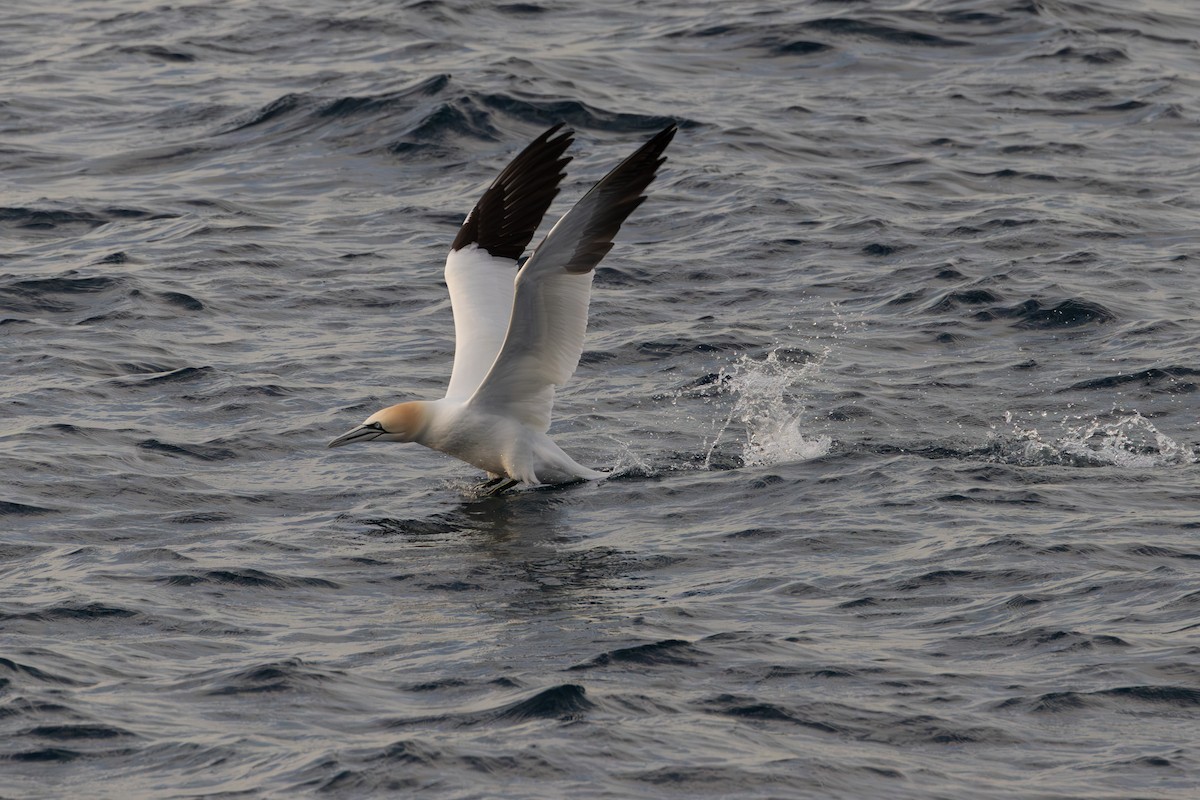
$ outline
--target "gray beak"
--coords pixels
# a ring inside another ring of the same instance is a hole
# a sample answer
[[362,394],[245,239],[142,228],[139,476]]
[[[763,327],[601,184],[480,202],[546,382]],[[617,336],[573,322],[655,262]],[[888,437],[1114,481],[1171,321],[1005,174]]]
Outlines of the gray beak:
[[361,425],[340,436],[328,443],[327,448],[333,448],[359,441],[369,441],[383,434],[383,431],[378,428]]

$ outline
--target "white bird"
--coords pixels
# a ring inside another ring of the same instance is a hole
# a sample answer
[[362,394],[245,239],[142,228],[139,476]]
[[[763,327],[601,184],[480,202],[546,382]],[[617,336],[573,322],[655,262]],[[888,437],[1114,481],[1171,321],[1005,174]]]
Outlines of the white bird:
[[677,128],[669,125],[605,176],[557,222],[513,277],[518,261],[556,194],[570,158],[562,155],[573,140],[569,129],[557,136],[561,123],[539,136],[500,173],[465,220],[447,256],[445,272],[454,318],[456,345],[453,369],[444,399],[404,402],[375,412],[360,425],[329,443],[330,448],[361,441],[416,442],[486,470],[490,479],[479,487],[495,495],[519,483],[554,484],[603,478],[607,474],[578,464],[547,435],[555,390],[573,375],[582,352],[594,268],[611,248],[621,224],[642,202]]

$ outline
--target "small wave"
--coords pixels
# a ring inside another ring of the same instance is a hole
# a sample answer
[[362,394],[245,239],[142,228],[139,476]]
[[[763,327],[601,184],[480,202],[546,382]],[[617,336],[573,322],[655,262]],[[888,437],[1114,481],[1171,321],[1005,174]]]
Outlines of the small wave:
[[338,584],[324,579],[310,577],[275,574],[252,568],[222,569],[166,575],[157,579],[159,583],[174,586],[190,586],[204,584],[211,584],[269,589],[313,588],[339,588]]
[[325,682],[338,673],[325,670],[295,657],[279,661],[264,663],[222,674],[212,681],[213,685],[205,689],[205,694],[212,696],[223,696],[309,690]]
[[183,310],[192,311],[199,311],[205,308],[203,302],[189,294],[181,292],[169,291],[158,293],[159,298],[169,304]]
[[1169,366],[1162,368],[1152,368],[1132,373],[1120,373],[1116,375],[1082,381],[1073,384],[1060,391],[1102,389],[1109,389],[1132,383],[1138,383],[1153,390],[1169,393],[1189,393],[1197,389],[1197,383],[1186,379],[1200,377],[1200,370],[1183,366]]
[[766,25],[744,22],[714,25],[704,22],[665,34],[665,38],[713,41],[726,48],[745,47],[760,49],[770,56],[804,56],[835,51],[836,47],[830,40],[842,42],[871,41],[904,48],[923,47],[964,47],[970,45],[968,41],[950,38],[909,26],[922,24],[918,18],[907,20],[904,27],[873,20],[847,17],[826,17],[795,23],[776,21]]
[[1133,685],[1087,692],[1075,691],[1050,692],[1033,698],[1017,697],[1003,701],[996,706],[1000,709],[1025,706],[1034,713],[1062,713],[1085,709],[1109,708],[1122,706],[1134,708],[1148,704],[1155,705],[1167,705],[1180,709],[1200,706],[1200,690],[1185,686]]
[[360,520],[362,524],[370,527],[369,535],[380,536],[401,536],[413,538],[439,537],[457,534],[462,528],[461,524],[443,515],[436,515],[432,518],[426,519],[369,518]]
[[187,381],[213,373],[213,367],[204,366],[202,367],[183,367],[159,374],[154,374],[137,381],[143,384],[156,384]]
[[0,300],[8,312],[25,314],[48,313],[68,313],[82,309],[92,302],[82,296],[126,289],[129,283],[121,278],[102,275],[82,275],[73,270],[55,277],[20,280],[0,286]]
[[1125,51],[1116,47],[1079,47],[1065,46],[1052,53],[1029,56],[1027,60],[1039,60],[1078,61],[1089,64],[1100,65],[1108,65],[1128,61],[1129,57]]
[[133,732],[117,727],[104,724],[53,724],[51,725],[40,725],[25,731],[23,735],[58,741],[87,740],[97,740],[137,736]]
[[231,449],[202,444],[175,444],[152,438],[138,442],[137,447],[144,450],[167,455],[191,458],[204,461],[215,461],[231,459],[237,457],[237,452]]
[[1061,434],[1043,435],[1036,427],[1025,427],[1014,419],[1012,412],[1005,412],[1004,422],[1012,428],[1008,434],[999,434],[993,444],[994,458],[999,461],[1027,465],[1115,466],[1135,469],[1195,464],[1200,460],[1195,447],[1181,444],[1160,431],[1136,410],[1130,413],[1116,412],[1108,416],[1085,419],[1081,416],[1069,416],[1060,421]]
[[601,667],[630,665],[644,667],[660,665],[693,666],[698,663],[701,652],[690,643],[684,640],[671,639],[612,650],[597,656],[590,661],[572,666],[569,670],[580,671]]
[[787,723],[849,739],[906,746],[916,743],[950,744],[983,743],[997,744],[1014,742],[1013,736],[1003,729],[969,723],[961,719],[947,719],[931,715],[909,715],[876,710],[868,710],[832,702],[797,703],[790,707],[779,703],[766,703],[754,697],[740,694],[722,694],[700,702],[700,708],[705,712],[768,723]]
[[448,142],[461,139],[495,143],[507,139],[501,124],[503,117],[542,126],[563,122],[582,129],[621,132],[641,132],[660,129],[671,121],[686,127],[697,123],[661,115],[644,115],[604,110],[576,100],[521,93],[480,93],[458,83],[447,74],[437,74],[411,85],[380,94],[332,97],[296,92],[285,94],[258,108],[236,114],[215,131],[217,136],[258,137],[275,141],[286,135],[307,135],[317,131],[336,130],[338,140],[349,140],[370,130],[377,140],[379,120],[386,118],[389,130],[394,130],[381,147],[387,152],[408,157],[444,155]]
[[833,46],[819,42],[803,39],[798,39],[784,43],[776,44],[771,48],[773,53],[777,55],[810,55],[831,50]]
[[0,517],[9,515],[16,516],[29,516],[56,513],[56,509],[9,501],[4,501],[0,500]]
[[1103,324],[1116,320],[1116,314],[1098,303],[1074,298],[1069,298],[1048,309],[1035,299],[1031,299],[1011,307],[995,307],[978,313],[974,316],[981,321],[991,321],[997,319],[1014,319],[1014,327],[1032,329],[1050,329],[1082,326],[1092,324]]
[[[1126,648],[1130,646],[1128,642],[1116,636],[1104,634],[1094,634],[1050,626],[1038,626],[1027,630],[1012,632],[998,632],[957,636],[950,639],[946,645],[954,652],[981,658],[993,658],[998,653],[1012,653],[1026,650],[1060,652],[1065,651],[1090,651],[1105,648]],[[1017,606],[1029,604],[1019,600]]]
[[183,512],[165,517],[165,521],[175,524],[210,524],[229,521],[234,519],[233,515],[226,512],[216,511],[192,511],[190,512]]
[[487,94],[480,97],[481,104],[491,109],[522,120],[543,125],[553,124],[560,121],[581,129],[634,133],[661,129],[665,125],[674,122],[685,128],[695,126],[694,121],[662,115],[649,115],[610,111],[592,106],[579,100],[542,97],[515,92],[510,94]]
[[[396,117],[401,128],[418,134],[432,136],[455,132],[462,122],[460,109],[473,101],[453,85],[449,75],[437,74],[409,86],[376,95],[329,97],[303,93],[287,93],[252,111],[245,111],[228,120],[215,133],[220,136],[235,134],[276,138],[281,135],[336,127],[342,136],[384,117]],[[444,95],[452,98],[430,107],[430,99]]]
[[159,45],[141,45],[137,46],[129,46],[116,48],[118,52],[125,54],[145,57],[149,59],[174,63],[191,63],[197,60],[196,56],[182,48],[169,48]]
[[499,711],[495,716],[499,720],[522,722],[521,721],[541,719],[555,719],[564,720],[581,718],[586,712],[594,707],[594,703],[587,699],[585,687],[575,684],[563,684],[542,691],[533,696],[515,703]]
[[144,209],[117,206],[100,208],[79,208],[16,206],[0,207],[0,228],[14,228],[29,231],[53,231],[60,230],[71,233],[92,229],[108,223],[120,220],[155,220],[176,218],[174,214],[155,212]]
[[844,17],[833,17],[813,20],[803,23],[802,27],[823,33],[850,38],[871,39],[904,46],[949,47],[959,47],[968,45],[966,41],[951,39],[926,32],[902,28],[875,22]]
[[389,113],[398,108],[402,111],[410,109],[416,102],[414,98],[434,96],[445,90],[450,83],[450,74],[438,74],[409,87],[393,92],[367,96],[347,96],[323,104],[316,113],[320,117],[342,117],[366,113]]
[[70,762],[85,755],[79,751],[56,747],[47,747],[13,753],[7,756],[10,760],[18,762]]
[[[87,685],[83,682],[63,675],[51,673],[32,665],[19,662],[0,656],[0,676],[7,674],[16,676],[22,679],[31,679],[38,682],[49,684],[55,684],[67,686],[80,686]],[[5,685],[11,685],[10,678],[2,678]],[[14,617],[8,616],[4,621],[6,622]]]
[[312,104],[310,100],[304,94],[290,93],[280,97],[261,107],[255,111],[241,116],[233,121],[230,126],[218,132],[224,134],[233,133],[260,126],[286,116],[299,109],[306,108]]
[[[996,293],[990,290],[981,288],[953,290],[943,294],[934,300],[924,311],[938,313],[955,309],[962,306],[976,306],[999,302],[1002,298]],[[895,301],[890,301],[894,304],[900,304]]]

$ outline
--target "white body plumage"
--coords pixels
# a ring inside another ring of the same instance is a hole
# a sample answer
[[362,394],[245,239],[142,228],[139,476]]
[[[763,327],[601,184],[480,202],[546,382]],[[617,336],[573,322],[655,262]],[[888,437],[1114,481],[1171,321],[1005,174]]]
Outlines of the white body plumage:
[[545,433],[534,430],[513,417],[475,408],[471,404],[447,398],[425,404],[424,410],[428,424],[414,441],[462,460],[488,472],[493,477],[503,476],[526,483],[554,484],[605,477],[605,473],[582,466],[573,460]]

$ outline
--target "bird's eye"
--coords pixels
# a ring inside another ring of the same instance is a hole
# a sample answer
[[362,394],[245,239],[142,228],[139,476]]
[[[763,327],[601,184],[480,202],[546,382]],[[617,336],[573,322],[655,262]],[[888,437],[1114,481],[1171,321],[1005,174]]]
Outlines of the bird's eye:
[[382,432],[385,430],[380,422],[375,422],[364,427],[367,427],[375,429]]

